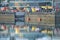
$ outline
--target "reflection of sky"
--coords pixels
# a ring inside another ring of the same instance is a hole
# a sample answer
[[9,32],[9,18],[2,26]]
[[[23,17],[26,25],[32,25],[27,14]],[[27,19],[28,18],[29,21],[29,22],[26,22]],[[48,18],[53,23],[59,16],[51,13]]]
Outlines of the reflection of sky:
[[9,40],[11,38],[8,37],[6,38],[0,38],[0,40]]
[[16,25],[23,26],[24,24],[24,22],[16,22]]
[[16,40],[29,40],[26,38],[16,38]]
[[[16,12],[17,17],[19,14],[20,16],[26,14],[23,12]],[[24,25],[24,22],[16,22],[16,25],[20,25],[20,26]],[[24,18],[20,18],[18,19],[24,20]]]
[[[52,1],[50,0],[15,0],[16,1],[34,1],[32,2],[37,1],[39,2],[44,1]],[[30,6],[38,6],[38,4],[36,3],[29,3]],[[20,3],[17,5],[22,6],[26,6],[28,4],[22,4]],[[8,4],[11,6],[15,6],[15,4],[13,3]],[[14,0],[10,0],[10,1],[14,1]]]
[[22,12],[16,12],[16,15],[24,15],[26,13]]
[[9,4],[8,3],[3,1],[2,3],[1,1],[2,6]]

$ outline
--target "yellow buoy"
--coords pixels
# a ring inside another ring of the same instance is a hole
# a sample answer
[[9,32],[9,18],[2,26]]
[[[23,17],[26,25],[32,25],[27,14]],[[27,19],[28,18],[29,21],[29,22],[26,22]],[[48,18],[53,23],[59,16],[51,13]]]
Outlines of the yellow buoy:
[[32,26],[32,31],[35,31],[36,27],[34,26]]
[[32,8],[32,12],[36,12],[35,8]]
[[18,34],[19,34],[19,28],[15,28],[15,33]]

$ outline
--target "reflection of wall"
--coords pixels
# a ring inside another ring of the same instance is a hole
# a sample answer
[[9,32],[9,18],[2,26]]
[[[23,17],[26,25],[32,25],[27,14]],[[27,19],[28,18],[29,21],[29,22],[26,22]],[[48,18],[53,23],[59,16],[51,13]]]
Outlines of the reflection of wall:
[[60,0],[53,0],[56,2],[60,2]]
[[0,14],[0,23],[8,23],[6,24],[10,23],[14,23],[14,14]]
[[[55,16],[53,15],[28,15],[30,16],[26,15],[25,21],[27,22],[25,23],[34,24],[45,25],[54,26],[55,22]],[[27,16],[28,17],[30,18],[30,21],[26,21]],[[39,18],[43,19],[40,21],[40,22],[36,19]]]

